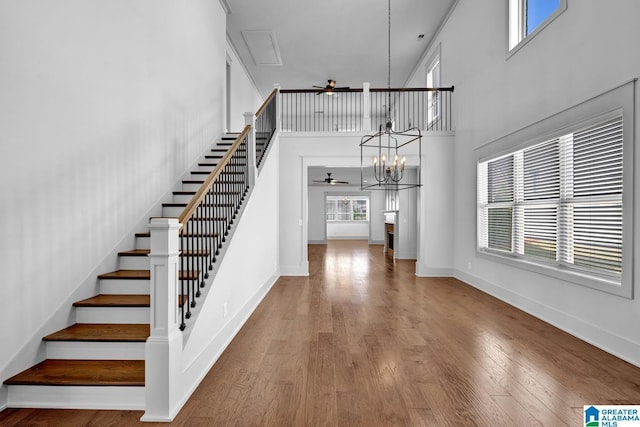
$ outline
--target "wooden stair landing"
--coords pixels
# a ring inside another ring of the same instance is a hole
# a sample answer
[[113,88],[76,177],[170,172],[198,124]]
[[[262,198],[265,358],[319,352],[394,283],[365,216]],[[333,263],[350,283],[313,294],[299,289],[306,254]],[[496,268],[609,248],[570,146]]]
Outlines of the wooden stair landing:
[[145,386],[145,360],[70,360],[48,359],[6,380],[3,384],[12,385],[68,386]]
[[44,337],[43,341],[80,341],[103,342],[145,342],[150,334],[150,324],[86,324],[81,324],[75,324]]

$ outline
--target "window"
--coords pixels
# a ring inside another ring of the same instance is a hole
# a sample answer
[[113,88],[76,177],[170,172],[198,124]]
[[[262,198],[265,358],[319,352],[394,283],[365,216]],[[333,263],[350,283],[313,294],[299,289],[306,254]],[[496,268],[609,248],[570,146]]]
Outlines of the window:
[[327,196],[326,203],[326,219],[328,222],[343,221],[368,221],[368,212],[369,202],[368,198],[355,198],[344,196]]
[[599,276],[619,283],[623,267],[623,116],[619,113],[575,130],[500,156],[479,162],[477,167],[478,179],[478,247],[480,251],[492,252],[531,262],[574,271],[578,273]]
[[[440,69],[440,52],[439,47],[427,64],[426,69],[426,88],[438,88],[441,86]],[[432,128],[434,124],[440,119],[441,103],[441,99],[440,92],[430,91],[427,94],[427,120],[428,128]]]
[[532,37],[539,32],[554,19],[566,9],[566,0],[508,0],[509,16],[509,51],[524,44]]

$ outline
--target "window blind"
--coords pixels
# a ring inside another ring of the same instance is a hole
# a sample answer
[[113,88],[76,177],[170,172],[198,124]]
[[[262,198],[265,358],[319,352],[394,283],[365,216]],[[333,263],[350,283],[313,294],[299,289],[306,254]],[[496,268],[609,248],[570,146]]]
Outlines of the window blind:
[[517,257],[591,272],[620,276],[622,269],[622,249],[623,215],[622,202],[623,180],[623,131],[622,116],[603,122],[478,164],[478,248],[501,252]]

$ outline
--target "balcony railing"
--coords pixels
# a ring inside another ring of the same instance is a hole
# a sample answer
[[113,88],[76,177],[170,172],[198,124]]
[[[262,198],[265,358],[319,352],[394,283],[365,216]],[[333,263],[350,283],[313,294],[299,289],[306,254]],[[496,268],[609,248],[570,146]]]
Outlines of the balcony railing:
[[304,89],[300,90],[281,89],[282,132],[367,132],[384,127],[388,117],[392,118],[395,129],[405,129],[417,127],[424,131],[453,131],[452,110],[452,94],[455,87],[433,88],[370,89],[366,84],[363,89],[327,90]]

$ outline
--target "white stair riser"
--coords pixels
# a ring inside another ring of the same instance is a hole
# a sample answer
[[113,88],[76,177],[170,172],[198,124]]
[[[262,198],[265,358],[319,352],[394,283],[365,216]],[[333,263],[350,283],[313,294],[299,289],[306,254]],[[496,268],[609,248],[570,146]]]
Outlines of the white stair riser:
[[149,249],[150,247],[150,238],[148,237],[136,237],[135,240],[135,249]]
[[149,307],[76,307],[76,323],[104,323],[127,324],[133,323],[136,324],[145,324],[150,322],[150,311]]
[[150,280],[116,279],[100,279],[100,294],[107,294],[111,295],[116,294],[150,294]]
[[185,207],[163,206],[162,209],[162,215],[163,217],[174,218],[178,218],[181,214],[185,208]]
[[[205,171],[210,172],[214,170],[216,166],[200,165],[197,166],[197,167],[192,170],[199,171]],[[203,163],[208,164],[217,163],[217,159],[207,159],[200,162]]]
[[47,359],[97,360],[145,360],[145,342],[86,342],[68,341],[64,342],[50,341],[46,343]]
[[121,387],[117,386],[105,387],[63,386],[25,386],[13,385],[8,387],[8,407],[17,408],[46,408],[69,409],[99,409],[122,410],[145,410],[145,387]]
[[192,184],[182,183],[182,190],[187,191],[196,191],[199,189],[202,184]]
[[189,179],[192,180],[199,180],[203,181],[207,179],[208,175],[203,174],[199,173],[194,173],[192,172]]
[[193,197],[195,195],[191,194],[185,195],[178,194],[174,194],[172,200],[173,203],[189,203]]
[[150,265],[148,256],[128,256],[124,255],[119,257],[119,269],[126,270],[148,270]]

